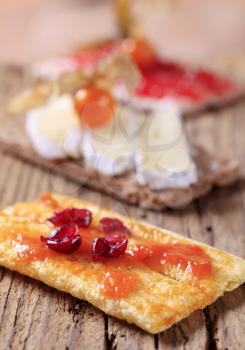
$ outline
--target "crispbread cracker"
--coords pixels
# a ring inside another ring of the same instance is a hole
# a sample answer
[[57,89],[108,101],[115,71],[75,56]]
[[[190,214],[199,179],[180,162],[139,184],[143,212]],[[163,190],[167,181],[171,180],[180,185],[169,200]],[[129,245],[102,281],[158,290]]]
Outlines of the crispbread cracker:
[[186,206],[195,199],[205,195],[211,190],[213,186],[226,186],[231,184],[237,180],[239,175],[239,170],[238,163],[234,160],[222,160],[210,154],[202,147],[192,144],[192,154],[198,170],[198,182],[188,188],[180,189],[180,188],[155,191],[146,186],[142,186],[138,185],[134,173],[130,173],[119,176],[106,176],[99,173],[92,169],[85,166],[82,160],[78,161],[67,159],[56,162],[40,157],[34,150],[25,129],[25,116],[17,116],[10,119],[1,126],[0,131],[0,148],[34,164],[38,165],[48,170],[53,171],[70,179],[104,193],[108,194],[125,202],[131,204],[136,205],[142,208],[160,211],[166,208],[181,208]]
[[[53,194],[45,194],[38,200],[28,203],[19,203],[0,212],[0,265],[37,279],[59,290],[69,293],[78,298],[86,300],[105,312],[116,317],[137,325],[150,333],[155,333],[165,330],[197,309],[201,309],[210,304],[225,292],[232,290],[245,281],[245,261],[228,253],[188,239],[169,231],[127,218],[84,201]],[[119,264],[121,259],[113,258],[105,264],[101,262],[94,263],[89,257],[80,255],[75,258],[71,256],[57,253],[53,256],[48,256],[44,259],[36,259],[29,261],[19,259],[19,254],[25,254],[26,244],[18,240],[19,234],[28,237],[29,241],[35,240],[35,250],[39,248],[38,244],[42,244],[39,239],[40,235],[48,235],[53,230],[46,220],[57,210],[71,207],[86,208],[94,213],[93,225],[97,225],[100,218],[107,216],[120,218],[131,229],[128,248],[138,244],[179,244],[188,247],[198,247],[211,259],[212,273],[201,278],[197,278],[186,270],[171,265],[159,272],[142,265],[133,265],[129,272],[137,274],[139,281],[132,293],[119,299],[104,296],[101,292],[98,276],[112,270],[128,273],[129,268]]]

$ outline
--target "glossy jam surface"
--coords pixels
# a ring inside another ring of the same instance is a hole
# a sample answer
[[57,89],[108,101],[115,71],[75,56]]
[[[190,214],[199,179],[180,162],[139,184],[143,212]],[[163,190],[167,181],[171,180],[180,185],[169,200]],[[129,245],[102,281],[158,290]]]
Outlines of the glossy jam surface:
[[141,82],[136,91],[136,95],[157,98],[162,98],[166,96],[171,96],[171,97],[188,99],[194,102],[199,102],[211,96],[222,96],[227,94],[236,92],[236,88],[234,84],[228,80],[206,70],[194,69],[190,69],[189,67],[185,67],[178,64],[161,60],[163,61],[157,61],[152,65],[141,69],[142,78]]
[[[212,278],[213,274],[212,262],[210,258],[203,248],[195,245],[178,242],[166,243],[156,243],[155,241],[138,238],[134,235],[134,230],[143,231],[147,232],[147,228],[142,225],[131,227],[128,235],[124,237],[126,242],[117,241],[117,236],[113,235],[106,235],[100,228],[99,223],[95,227],[92,222],[91,227],[78,227],[75,234],[81,236],[81,244],[76,250],[68,254],[50,249],[45,241],[40,241],[40,236],[52,237],[51,233],[54,228],[47,220],[51,216],[48,210],[46,221],[40,224],[40,220],[36,216],[36,223],[33,222],[28,225],[24,222],[18,220],[13,223],[10,231],[9,226],[1,230],[1,234],[0,241],[7,241],[14,248],[16,256],[16,263],[27,265],[34,261],[42,261],[49,259],[55,263],[62,264],[62,268],[70,271],[75,274],[84,273],[86,269],[91,270],[90,275],[97,279],[99,284],[99,288],[102,294],[111,298],[123,298],[130,295],[140,283],[140,278],[136,270],[141,268],[153,271],[171,277],[181,275],[183,280],[193,280],[193,283],[206,279]],[[102,254],[97,262],[93,263],[93,242],[99,238],[112,240],[109,246],[111,254]],[[57,203],[47,196],[43,196],[41,200],[48,208],[52,208],[51,213],[61,209]],[[18,209],[17,212],[12,212],[11,215],[18,215]]]
[[137,289],[139,282],[139,278],[137,274],[133,272],[116,270],[112,270],[104,273],[100,278],[99,283],[100,283],[99,288],[102,294],[103,295],[109,298],[115,299],[119,299],[127,297]]
[[128,250],[128,254],[132,257],[133,261],[140,263],[155,271],[162,272],[165,266],[176,267],[180,268],[183,271],[190,273],[194,276],[198,278],[207,278],[211,275],[212,271],[212,266],[210,258],[206,255],[202,248],[194,245],[186,245],[177,243],[175,244],[163,244],[159,245],[153,244],[145,245],[147,244],[138,244],[132,247]]
[[[152,270],[163,273],[165,268],[175,267],[199,279],[208,278],[212,275],[212,264],[210,258],[201,247],[194,245],[188,245],[180,243],[156,244],[150,241],[140,241],[139,243],[129,245],[124,255],[113,257],[101,257],[100,263],[109,267],[119,265],[117,266],[131,267],[143,265]],[[60,258],[61,254],[54,252],[36,238],[32,238],[27,236],[23,234],[12,234],[11,239],[17,243],[16,246],[19,260],[30,261],[37,259],[43,261],[46,257],[55,259]],[[78,249],[71,255],[74,260],[78,260],[85,257],[92,261],[92,252],[93,240],[97,237],[101,237],[101,233],[95,228],[87,229],[83,228],[78,231],[82,239],[82,243]],[[62,259],[66,260],[66,255],[62,253]]]
[[17,261],[20,263],[28,264],[32,262],[33,261],[38,260],[42,261],[46,259],[47,258],[55,258],[55,255],[59,256],[59,254],[54,252],[51,250],[45,245],[41,243],[38,239],[27,236],[20,233],[19,234],[13,235],[12,236],[12,243],[16,250],[17,254]]

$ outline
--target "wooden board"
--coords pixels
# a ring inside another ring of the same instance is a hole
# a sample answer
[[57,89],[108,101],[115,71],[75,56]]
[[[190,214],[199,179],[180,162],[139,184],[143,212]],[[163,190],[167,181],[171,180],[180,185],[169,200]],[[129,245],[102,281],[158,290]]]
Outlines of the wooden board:
[[[13,349],[41,350],[112,349],[148,350],[161,349],[195,349],[242,349],[245,329],[245,286],[242,286],[232,293],[228,293],[203,311],[198,311],[166,332],[155,336],[150,335],[135,327],[107,316],[87,303],[52,289],[41,283],[2,268],[0,272],[0,350]],[[43,192],[49,190],[68,195],[81,197],[136,218],[147,220],[148,222],[174,230],[194,239],[210,244],[245,258],[245,184],[244,180],[245,170],[244,154],[245,150],[245,102],[221,111],[210,113],[187,122],[188,132],[197,140],[221,156],[236,157],[241,163],[242,181],[229,188],[217,189],[207,197],[198,201],[181,211],[168,211],[161,213],[147,212],[141,209],[123,204],[116,200],[92,191],[53,174],[42,170],[7,154],[0,153],[1,174],[0,179],[0,206],[3,207],[16,201],[33,199]],[[4,107],[8,98],[21,85],[25,84],[25,79],[17,69],[8,69],[1,67],[0,72],[0,117],[4,116]]]

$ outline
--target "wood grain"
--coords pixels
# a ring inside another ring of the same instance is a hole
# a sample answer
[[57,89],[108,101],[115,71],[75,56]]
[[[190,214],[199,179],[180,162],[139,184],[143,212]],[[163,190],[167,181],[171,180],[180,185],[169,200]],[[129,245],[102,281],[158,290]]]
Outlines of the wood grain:
[[[185,350],[208,349],[239,350],[243,348],[243,337],[245,329],[245,286],[240,287],[232,293],[228,293],[203,311],[196,312],[167,331],[155,336],[150,335],[133,326],[107,316],[87,303],[52,289],[39,282],[1,268],[0,273],[0,350],[14,349],[41,350],[112,349],[153,350],[180,349]],[[245,170],[244,158],[245,142],[245,104],[241,103],[218,112],[210,112],[197,119],[187,121],[187,132],[211,150],[215,150],[217,155],[236,157],[241,163],[242,181],[228,189],[217,189],[210,195],[179,211],[169,210],[163,213],[155,213],[124,204],[107,196],[89,190],[82,186],[23,162],[0,152],[1,173],[0,178],[0,204],[2,208],[16,201],[33,199],[44,191],[52,191],[73,196],[81,197],[139,219],[174,230],[194,239],[210,244],[245,258],[245,221],[244,217],[245,205],[245,184],[244,180]],[[6,69],[0,68],[0,82],[8,80],[8,87],[0,86],[0,111],[2,117],[7,98],[24,82],[23,77],[19,76],[19,80],[12,80],[8,69],[8,79],[6,79]]]

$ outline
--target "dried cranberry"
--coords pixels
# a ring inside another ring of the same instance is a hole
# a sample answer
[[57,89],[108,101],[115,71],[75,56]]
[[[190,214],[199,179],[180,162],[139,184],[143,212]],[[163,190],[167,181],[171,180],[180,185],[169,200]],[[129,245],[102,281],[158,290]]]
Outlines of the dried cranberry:
[[105,257],[109,256],[110,252],[110,246],[108,242],[105,238],[95,238],[93,241],[92,252],[93,256],[93,260],[96,261],[100,260],[101,257]]
[[123,222],[120,220],[115,218],[111,218],[105,217],[100,220],[100,225],[99,227],[100,231],[107,235],[110,235],[116,233],[127,234],[131,233],[130,232],[129,228],[125,226]]
[[93,241],[93,260],[96,261],[100,260],[101,257],[117,257],[124,254],[126,250],[128,242],[128,240],[126,236],[121,235],[119,236],[108,236],[104,238],[95,238]]
[[48,237],[41,236],[40,238],[42,242],[45,242],[49,248],[57,252],[62,253],[68,254],[72,253],[78,249],[81,243],[81,238],[79,234],[77,234],[78,230],[78,229],[76,225],[71,225],[69,226],[65,226],[58,229],[51,233],[52,234]]
[[110,256],[112,257],[116,257],[125,253],[127,247],[128,241],[127,237],[122,235],[118,236],[108,236],[105,238],[109,244],[111,249],[110,252]]
[[55,213],[52,217],[47,220],[56,226],[62,226],[70,224],[75,224],[79,227],[87,227],[91,224],[92,218],[92,214],[89,210],[85,209],[69,208]]

